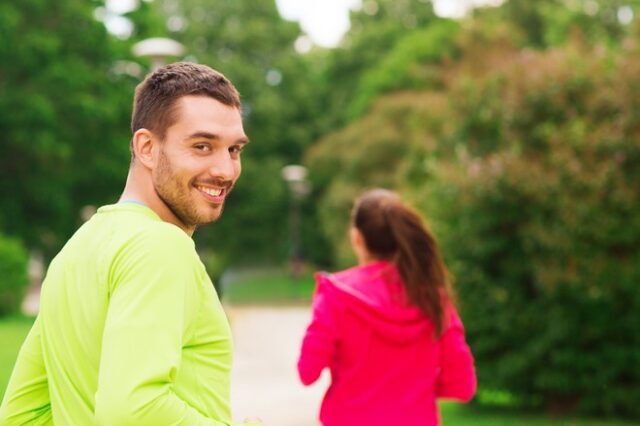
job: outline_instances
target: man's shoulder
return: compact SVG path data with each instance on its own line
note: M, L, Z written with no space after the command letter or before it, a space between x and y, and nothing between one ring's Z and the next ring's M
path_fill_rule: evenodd
M123 241L123 246L132 246L137 250L142 250L146 252L159 254L164 253L177 256L184 255L191 255L195 253L195 246L193 241L183 230L172 224L161 221L150 221L130 232L125 241Z
M190 236L177 226L162 220L150 210L144 207L128 205L115 205L100 208L95 218L88 223L87 237L80 240L78 246L93 253L98 250L97 256L115 267L123 266L129 268L135 264L144 265L153 265L158 268L179 263L183 263L192 267L199 259L196 252L194 243Z
M163 222L154 222L129 233L113 248L110 264L110 274L115 274L115 277L130 273L142 274L150 276L158 274L175 273L187 275L199 270L201 261L198 256L192 239L180 229L173 225Z
M119 204L100 207L98 213L103 217L95 225L103 230L105 226L112 235L117 245L138 244L146 245L151 248L155 247L174 246L178 248L193 247L193 240L181 229L175 225L161 220L152 210L144 206L128 204Z

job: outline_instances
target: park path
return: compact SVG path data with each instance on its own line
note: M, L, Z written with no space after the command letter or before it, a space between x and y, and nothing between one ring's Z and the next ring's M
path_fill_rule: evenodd
M328 373L324 371L320 380L310 387L303 387L297 377L296 363L302 337L310 317L309 307L275 307L225 306L231 325L235 346L231 396L234 421L240 421L246 418L260 418L266 426L318 426L317 415L321 400L328 383Z

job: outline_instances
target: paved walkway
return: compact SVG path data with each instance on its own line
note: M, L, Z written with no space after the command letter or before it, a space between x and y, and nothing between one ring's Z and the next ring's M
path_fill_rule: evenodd
M226 306L229 317L235 342L234 367L232 378L232 405L234 421L240 421L248 417L260 418L266 426L318 426L317 415L322 397L328 385L328 373L325 369L320 380L310 387L304 387L298 380L296 366L301 340L310 317L310 309L299 307L240 307Z

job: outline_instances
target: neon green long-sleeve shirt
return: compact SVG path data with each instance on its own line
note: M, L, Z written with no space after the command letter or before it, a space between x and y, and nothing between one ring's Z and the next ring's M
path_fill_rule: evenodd
M100 208L95 216L80 228L51 263L41 292L41 310L20 352L0 409L0 425L115 425L119 426L202 425L231 425L229 397L232 344L229 325L214 289L189 237L177 227L162 221L152 210L140 205L125 203Z

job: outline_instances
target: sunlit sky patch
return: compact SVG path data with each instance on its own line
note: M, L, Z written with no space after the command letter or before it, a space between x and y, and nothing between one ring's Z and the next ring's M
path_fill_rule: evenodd
M313 45L328 47L333 47L337 45L349 28L349 11L363 8L363 0L276 0L277 7L282 17L292 21L298 21L306 36L301 37L296 43L296 49L302 52L310 50ZM133 29L131 22L120 15L136 9L141 0L105 0L105 7L96 9L96 18L104 22L110 32L119 37L126 38L130 36ZM433 0L434 9L437 14L444 17L462 17L471 7L485 5L500 5L505 0ZM365 0L364 7L368 7Z
M359 10L364 5L362 0L275 0L280 13L285 19L299 22L301 27L315 45L327 47L333 47L337 45L349 28L349 10ZM490 5L497 6L505 0L433 0L434 11L441 17L462 17L470 8L475 6Z

